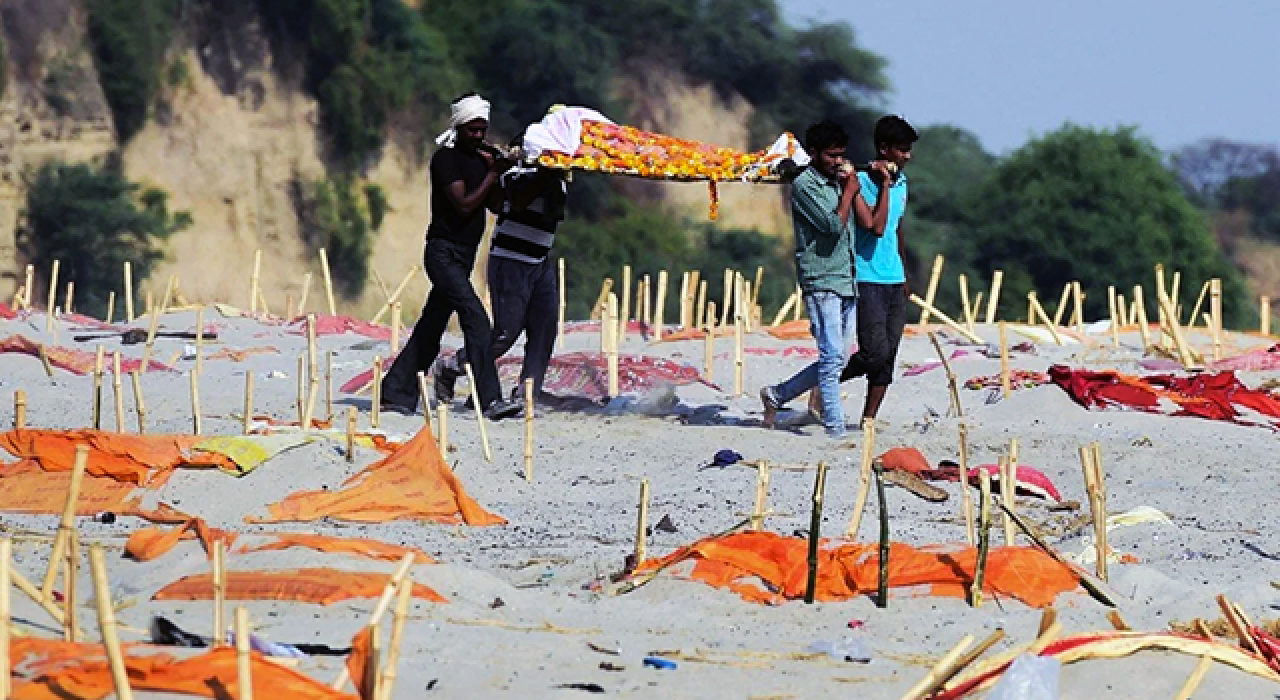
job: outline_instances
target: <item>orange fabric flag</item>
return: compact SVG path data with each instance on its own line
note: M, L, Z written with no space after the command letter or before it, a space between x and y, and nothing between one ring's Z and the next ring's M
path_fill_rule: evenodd
M202 518L190 518L178 526L166 531L158 527L150 526L139 529L130 535L125 545L125 554L138 561L150 561L170 551L178 542L195 538L199 539L207 554L211 559L215 541L222 540L229 551L236 538L236 533L211 527Z
M802 319L782 323L777 326L772 326L766 329L769 334L776 338L786 340L791 340L812 339L812 335L809 320Z
M366 678L366 673L369 669L372 641L372 628L366 625L353 637L351 645L352 650L348 657L346 664L353 685L362 698L366 697L366 684L370 679Z
M0 470L0 511L7 512L43 514L59 514L63 511L70 485L71 471L45 472L35 461L27 459ZM82 516L108 511L119 514L132 510L133 505L128 501L136 489L133 485L110 478L93 476L86 474L82 481L76 504L75 514Z
M35 460L43 470L50 472L69 471L73 468L76 446L83 444L91 448L85 472L93 476L111 477L120 481L147 486L155 471L161 472L183 466L220 466L228 461L223 455L193 451L193 445L203 438L187 435L134 435L83 429L79 430L14 430L0 434L0 447L19 458Z
M805 596L808 547L807 540L764 532L747 532L702 540L660 559L647 561L636 573L642 573L690 558L696 562L688 577L716 587L727 588L754 602L775 604ZM1037 549L1028 547L1003 547L990 549L983 587L989 595L1014 597L1035 608L1051 605L1058 594L1078 588L1079 575ZM889 586L895 588L924 586L933 595L963 597L973 578L977 555L975 547L955 546L920 548L892 542L889 559ZM815 597L819 601L839 601L874 592L878 586L879 553L877 543L854 543L826 540L819 551L818 574Z
M15 668L23 668L27 674L26 679L14 674L12 696L15 700L64 700L68 698L103 700L116 692L103 646L24 637L11 640L11 662ZM136 690L179 694L218 699L239 697L236 651L231 648L221 648L181 660L165 653L142 656L129 655L135 648L126 647L125 661L130 687ZM356 696L331 689L326 685L288 668L268 661L258 653L251 652L250 661L254 696L264 698L289 698L293 700L356 700Z
M312 603L326 605L348 599L380 596L390 578L388 574L345 571L327 568L307 568L291 570L261 571L229 571L226 575L227 581L226 600L275 600ZM212 600L214 596L211 572L185 577L164 587L153 596L153 600ZM446 603L446 599L427 586L415 582L412 593L413 597L433 602Z
M340 491L305 491L292 494L279 502L268 506L269 516L264 518L246 517L246 522L261 523L315 520L326 517L355 522L383 522L400 519L424 519L446 523L465 523L471 525L497 525L506 523L505 519L486 510L469 496L456 476L442 458L437 444L429 430L422 430L416 436L382 460L370 465L346 481Z
M303 547L325 552L353 554L373 559L398 562L407 553L413 553L415 564L430 564L436 561L420 549L395 545L365 538L344 538L315 534L281 533L275 535L275 541L255 546L244 546L239 549L239 553L245 553L286 549L292 547Z

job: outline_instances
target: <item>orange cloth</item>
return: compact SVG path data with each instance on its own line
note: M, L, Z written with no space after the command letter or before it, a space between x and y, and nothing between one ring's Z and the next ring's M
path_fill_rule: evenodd
M810 325L810 321L806 319L783 322L777 326L771 326L766 329L769 334L776 338L787 340L812 339Z
M311 521L326 517L355 522L384 522L404 518L417 518L448 523L463 522L470 525L490 525L505 524L506 520L487 511L467 495L461 483L441 457L438 446L429 430L422 430L408 442L382 460L370 465L346 481L340 491L305 491L291 494L281 501L268 506L269 516L265 518L246 517L246 522L257 523L292 521Z
M347 553L385 561L400 561L406 553L413 553L415 564L430 564L436 562L419 548L400 546L364 538L345 538L314 534L283 533L274 535L277 540L253 547L244 546L238 552L245 553L286 549L292 547L303 547L325 552Z
M351 649L346 664L353 685L362 698L366 697L365 685L368 681L366 674L371 659L372 629L366 625L352 638Z
M705 329L692 327L664 333L660 342L675 342L691 340L700 340L705 338L706 334ZM722 326L717 326L714 330L714 337L720 337L730 336L735 333L735 329L733 325L726 324Z
M904 471L919 475L929 472L932 468L927 459L918 449L910 447L896 447L888 450L879 458L886 469Z
M351 598L380 596L390 576L385 574L345 571L326 568L270 571L241 571L227 572L226 600L275 600L312 603L326 605ZM214 596L211 572L185 577L164 587L153 596L153 600L212 600ZM435 602L449 602L429 587L415 582L412 597Z
M12 666L27 669L29 680L14 676L12 697L16 700L63 700L70 698L100 700L114 695L114 686L103 646L18 636L10 641ZM231 648L221 648L181 660L163 652L145 656L128 655L132 647L126 646L125 661L130 687L135 690L171 693L218 699L239 697L236 651ZM355 696L331 689L326 685L290 669L266 660L259 653L251 652L250 659L254 696L264 698L288 697L292 700L355 700Z
M688 557L697 560L689 577L716 587L729 588L749 601L774 604L803 597L806 588L808 547L807 540L763 532L749 532L702 540L660 559L646 562L636 573L642 573ZM983 590L992 595L1013 597L1036 608L1051 605L1058 594L1078 587L1078 575L1039 550L1025 547L1002 547L989 550ZM977 556L976 548L963 546L919 548L892 542L888 567L890 587L928 586L932 595L963 597L972 580ZM839 601L878 590L878 544L824 542L819 551L818 574L815 596L819 601ZM764 582L771 590L759 585L756 580Z
M178 526L166 531L158 527L150 526L139 529L130 535L125 545L125 554L138 561L149 561L159 557L171 550L178 542L195 538L199 539L207 554L211 559L215 541L222 540L229 551L236 538L236 533L211 527L202 518L189 518Z
M88 475L109 477L125 482L148 486L154 471L163 471L186 466L217 466L227 462L227 458L213 453L195 452L192 447L203 438L186 435L140 435L113 433L88 429L76 430L14 430L0 434L0 447L17 457L34 460L47 472L72 471L77 446L83 444L90 448L86 471Z
M16 464L7 466L0 475L0 511L7 512L45 514L62 514L72 479L70 471L46 473L34 460L24 460ZM120 514L132 511L135 504L128 499L136 490L133 485L109 478L84 475L76 503L75 514L83 516L108 511Z

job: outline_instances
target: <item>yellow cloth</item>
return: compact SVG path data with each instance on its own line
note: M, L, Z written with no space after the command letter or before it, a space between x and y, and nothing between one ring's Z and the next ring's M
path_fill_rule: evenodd
M295 433L286 433L258 436L218 436L203 440L195 445L193 449L221 454L232 460L238 469L234 471L224 466L222 470L237 476L246 474L282 452L307 443L313 440L311 436Z

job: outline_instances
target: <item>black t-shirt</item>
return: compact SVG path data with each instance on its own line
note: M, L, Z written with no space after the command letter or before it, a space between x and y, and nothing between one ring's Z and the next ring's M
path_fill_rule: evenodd
M490 169L486 161L477 151L466 151L456 148L442 148L433 155L429 167L431 187L431 219L427 232L427 239L441 239L476 247L484 236L486 208L482 205L469 214L461 213L447 193L452 182L463 181L468 192L475 190L481 183Z

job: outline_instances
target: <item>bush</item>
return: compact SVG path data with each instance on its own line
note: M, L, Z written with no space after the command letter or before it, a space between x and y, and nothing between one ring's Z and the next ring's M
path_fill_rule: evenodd
M304 240L313 250L326 249L336 289L346 299L356 299L361 292L368 277L368 264L372 251L372 234L370 222L354 178L343 174L334 178L295 183L295 200Z
M84 164L70 165L56 163L43 166L29 183L24 225L18 230L18 245L24 256L42 273L50 269L54 260L61 260L60 280L76 282L77 309L100 315L105 312L109 290L121 289L123 262L130 261L136 276L146 278L163 255L155 243L191 225L192 219L187 212L169 213L166 193L157 189L144 189L110 169L96 170Z
M88 34L103 91L113 114L120 141L125 143L144 126L153 97L159 85L166 50L170 41L178 4L177 0L87 0Z

